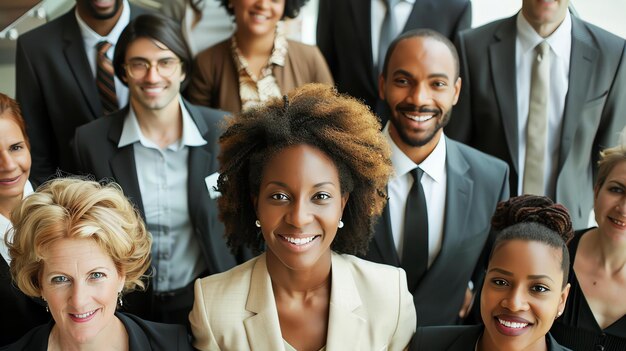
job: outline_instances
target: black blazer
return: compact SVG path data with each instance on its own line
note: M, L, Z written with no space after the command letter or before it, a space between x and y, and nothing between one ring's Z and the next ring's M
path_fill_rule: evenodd
M143 351L147 350L162 351L170 351L177 350L182 351L193 350L185 327L178 325L174 325L158 323L143 320L133 315L119 312L115 312L115 316L124 324L128 337L130 351ZM48 340L51 330L54 325L53 320L46 324L35 328L25 335L17 342L11 345L1 348L0 351L20 351L24 350L35 351L47 351L48 347Z
M624 57L626 53L626 42L621 38L572 16L572 40L569 79L569 85L564 107L558 164L555 201L563 204L569 209L575 229L586 228L590 211L593 205L593 181L600 149L616 145L620 132L626 124L626 64ZM511 195L517 195L518 183L518 126L516 84L516 15L459 34L457 45L461 60L461 75L463 83L458 104L454 107L452 117L445 131L451 137L501 159L508 163L511 170L510 175Z
M210 198L205 181L206 177L218 171L218 162L217 158L219 151L218 139L222 131L220 125L224 117L224 112L194 105L184 101L185 105L203 138L208 142L204 145L189 148L188 165L188 205L191 222L196 236L201 245L202 252L209 274L223 272L244 261L244 258L236 258L227 246L224 237L224 226L218 219L217 201ZM134 158L133 144L118 148L124 121L129 112L127 107L111 115L94 121L78 128L75 135L74 150L77 167L80 172L93 175L98 179L109 178L119 183L125 194L137 207L145 220L144 211ZM130 309L129 312L145 317L145 306L136 310Z
M320 0L317 30L317 44L325 58L340 92L347 93L360 99L373 108L375 107L378 95L378 81L374 74L371 38L371 6L369 1L357 0ZM428 28L433 29L453 40L457 32L471 27L471 4L469 0L416 0L412 11L402 32L418 28Z
M75 172L75 167L72 158L71 143L76 127L91 121L103 115L95 80L86 56L82 36L75 15L74 7L64 15L48 23L19 36L16 51L16 99L20 104L27 127L27 133L30 138L32 163L30 179L38 185L55 174L57 168L67 172ZM148 11L131 5L131 19Z
M414 351L426 350L433 351L474 351L476 343L482 334L484 329L483 325L475 325L473 326L446 326L418 328L415 336L409 350ZM548 351L572 351L560 345L556 342L552 336L548 332L546 339L548 346Z
M446 157L447 185L442 248L436 259L412 293L417 313L418 326L455 324L458 319L458 313L461 308L468 283L471 279L478 286L482 281L490 248L490 221L498 202L509 199L508 166L503 162L452 140L446 139ZM395 249L393 236L391 232L389 209L386 205L382 217L375 225L374 239L370 243L368 252L365 258L375 262L399 266L401 262Z
M36 326L46 323L50 320L50 314L45 311L45 306L39 304L33 299L22 293L14 284L11 277L8 264L2 256L0 256L0 301L2 305L2 312L0 315L0 346L11 344L19 339L26 333Z

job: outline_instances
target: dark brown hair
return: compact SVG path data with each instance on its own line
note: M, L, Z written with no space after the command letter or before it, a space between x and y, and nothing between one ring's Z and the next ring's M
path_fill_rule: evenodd
M229 244L233 250L243 245L259 252L263 245L263 238L254 224L256 217L252 196L258 195L264 168L270 158L282 149L294 145L305 144L318 148L330 158L338 169L341 193L351 193L342 216L345 226L332 244L332 249L339 252L353 254L365 252L372 233L373 218L381 213L386 200L386 184L392 171L389 148L380 131L380 124L369 108L354 98L339 94L334 88L321 84L310 84L294 90L282 99L273 99L263 106L246 111L229 120L227 129L221 137L220 174L218 188L222 195L218 202L221 219L224 223Z

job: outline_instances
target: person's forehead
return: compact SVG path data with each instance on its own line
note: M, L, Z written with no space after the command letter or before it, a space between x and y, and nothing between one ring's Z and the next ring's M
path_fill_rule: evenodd
M419 67L435 64L451 64L452 69L454 65L454 58L447 45L436 39L431 37L424 37L420 36L405 39L398 42L396 47L392 53L390 59L389 68L393 71L396 65L405 64L410 61L412 65Z

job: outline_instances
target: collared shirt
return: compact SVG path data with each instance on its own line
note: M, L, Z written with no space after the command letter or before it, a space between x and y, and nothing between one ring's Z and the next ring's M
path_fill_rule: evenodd
M374 66L378 66L378 59L380 36L381 29L387 9L386 1L382 0L371 0L371 34L372 54ZM413 9L416 0L400 0L394 8L394 12L397 26L396 30L396 34L401 34Z
M79 15L76 9L75 14L82 37L86 55L88 59L90 67L92 71L95 83L97 69L96 65L97 49L97 44L102 41L107 41L112 44L106 54L108 58L112 59L115 47L119 37L124 29L130 21L130 7L128 1L124 0L122 13L118 21L108 35L101 36L88 26ZM122 109L128 102L128 88L116 77L114 76L116 93L118 101L118 107Z
M8 248L6 245L4 240L8 231L12 228L12 224L9 219L0 214L0 228L1 234L0 239L0 254L5 260L9 265L11 260L8 254ZM33 188L30 182L27 180L24 187L22 199L28 196L34 192Z
M235 34L231 38L231 47L232 55L239 77L239 93L242 106L241 109L245 110L258 105L272 98L282 96L281 92L273 72L273 66L279 66L284 67L288 48L288 43L283 30L283 23L279 22L277 25L273 49L266 66L261 70L261 74L258 78L254 73L249 70L247 61L238 48Z
M571 34L572 24L570 15L568 11L564 20L554 33L544 39L536 32L520 12L517 16L516 61L516 76L519 148L518 153L518 194L522 194L526 149L526 133L529 109L532 66L536 56L535 47L545 39L550 46L551 61L550 66L550 94L548 102L548 118L547 141L544 153L545 166L544 175L544 194L536 194L554 197L556 192L556 180L557 176L564 107L568 89L571 46Z
M152 265L157 269L153 280L155 292L163 292L185 287L207 269L203 259L200 244L195 236L189 213L188 200L188 176L188 158L189 148L207 144L179 97L179 103L182 114L182 137L163 149L144 136L132 107L124 123L118 147L133 144L134 154L138 180L148 229L152 236Z
M427 205L428 223L428 237L429 249L428 266L430 267L440 251L443 243L443 237L447 183L446 156L446 142L443 133L433 152L421 163L417 165L405 154L399 148L392 139L389 133L389 121L383 131L391 149L391 159L394 173L388 184L388 202L392 232L396 249L400 258L402 257L403 248L405 207L409 193L414 181L410 172L418 166L424 171L421 181Z

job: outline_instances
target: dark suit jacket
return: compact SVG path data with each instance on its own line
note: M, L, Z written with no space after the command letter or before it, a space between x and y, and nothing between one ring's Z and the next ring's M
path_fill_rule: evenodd
M430 351L474 351L476 343L483 333L484 327L481 325L475 325L473 326L446 326L418 328L417 332L409 349L411 351L429 350ZM572 351L560 345L556 342L549 332L546 336L546 340L548 347L548 351Z
M42 26L22 35L18 38L16 52L16 99L20 104L27 127L27 133L30 139L32 160L31 179L36 184L40 184L51 177L58 168L67 172L74 172L75 168L72 156L71 143L76 127L91 121L103 115L95 80L86 55L82 37L73 9L62 16ZM147 11L131 5L131 17L135 17Z
M222 131L219 124L223 121L224 112L193 105L184 101L185 105L203 138L208 142L203 146L189 148L188 165L188 206L194 232L200 244L205 262L210 274L226 271L240 262L232 255L224 239L224 226L218 219L217 202L210 198L205 181L206 177L218 171L218 162L217 157L219 152L218 139ZM133 143L121 148L117 146L122 132L124 120L128 114L128 107L108 116L94 121L78 128L75 136L74 149L77 166L80 172L94 175L96 179L109 178L120 184L125 194L136 206L145 218L142 199L135 166ZM143 306L137 310L131 309L128 311L142 317L146 316ZM151 300L147 296L142 300Z
M556 187L556 201L565 205L570 211L575 229L586 228L589 214L593 204L593 176L600 148L617 145L619 133L626 124L626 70L624 59L626 49L625 40L572 16L572 40L568 91L565 103L561 136ZM516 16L460 33L457 44L461 60L461 74L463 81L459 102L454 109L453 117L445 132L451 137L508 162L511 171L510 178L511 194L516 195L518 187L518 119L517 112L515 55L516 39Z
M46 323L50 320L50 314L45 311L44 305L40 305L33 299L22 293L14 284L11 277L8 264L2 256L0 256L0 300L2 304L2 312L0 315L0 346L11 344L16 341L33 328L39 325Z
M339 91L357 97L373 108L375 107L378 95L378 81L374 73L371 38L371 5L369 1L357 0L320 0L317 30L317 44L325 57ZM469 0L416 0L412 11L402 32L418 28L428 28L436 30L452 40L459 31L471 27L471 4Z
M486 257L489 253L489 246L490 221L498 202L509 198L508 169L505 163L452 140L446 138L447 154L446 164L447 176L447 186L442 248L432 265L412 292L417 313L418 326L454 324L458 318L458 313L462 305L468 282L472 279L478 285L482 279L482 272L486 265ZM389 209L386 205L381 219L376 223L374 238L370 244L366 259L376 262L400 266L400 260L396 251L390 225Z
M182 351L193 350L185 327L178 325L174 325L164 324L146 321L130 314L116 312L115 315L123 323L128 335L129 350L136 351L152 350L166 351L177 350ZM42 325L32 330L21 338L18 342L0 349L0 351L20 351L24 350L35 351L44 351L48 350L48 340L51 330L54 325L54 321L50 321L48 324Z

